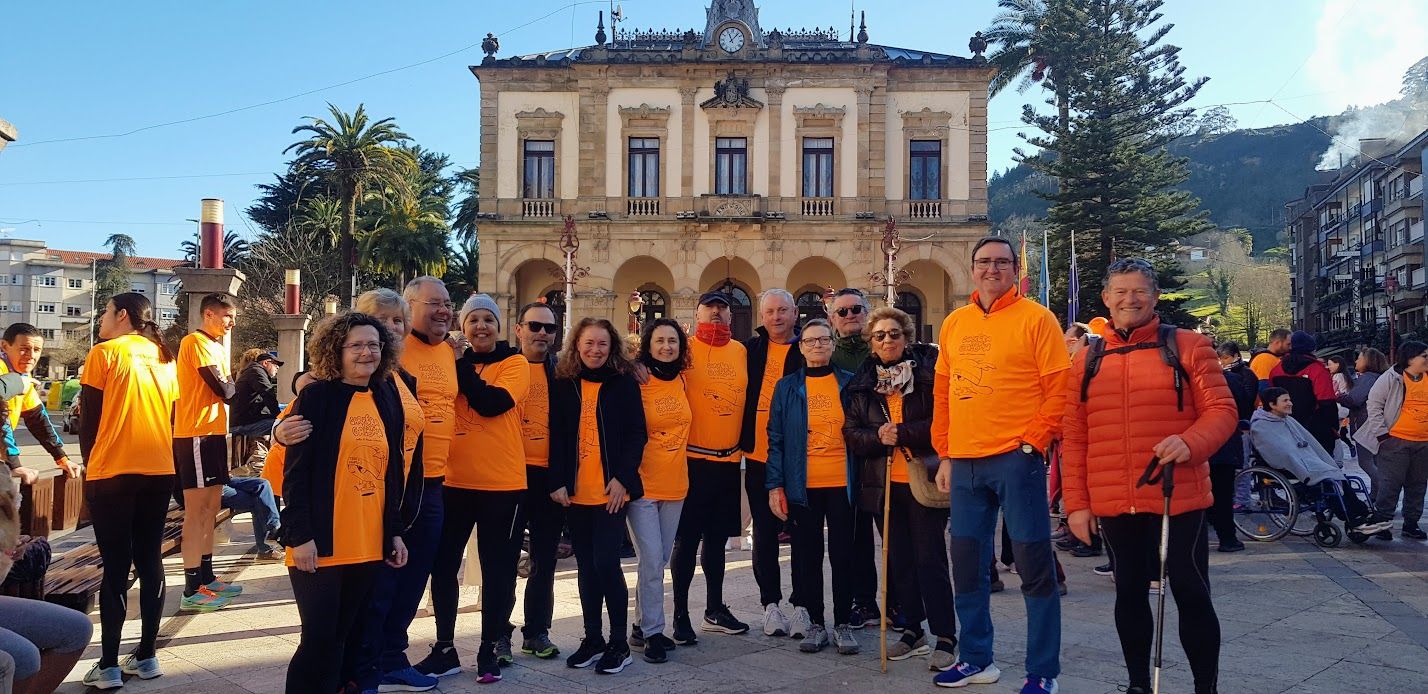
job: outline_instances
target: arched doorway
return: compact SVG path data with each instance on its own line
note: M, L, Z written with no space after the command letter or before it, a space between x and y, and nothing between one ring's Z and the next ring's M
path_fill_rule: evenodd
M922 302L920 298L912 292L903 291L897 293L895 308L901 310L910 316L917 332L916 339L923 342L930 341L930 325L925 330Z
M754 324L753 317L753 307L751 297L747 290L731 281L727 280L721 284L711 287L710 291L721 291L731 296L734 302L731 307L731 331L733 339L742 341L752 336Z
M799 294L796 298L799 325L801 326L814 319L827 319L826 309L823 302L824 296L823 292L806 291Z
M638 292L644 303L639 317L641 326L648 325L651 321L668 316L668 301L664 294L657 289L649 288L643 288Z

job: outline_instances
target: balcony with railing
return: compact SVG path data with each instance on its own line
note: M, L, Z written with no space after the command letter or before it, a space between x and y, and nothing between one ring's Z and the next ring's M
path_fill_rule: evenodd
M636 217L657 216L661 214L661 199L656 197L632 197L627 199L626 204L626 215L632 217Z
M554 218L557 214L557 207L558 201L554 199L525 198L521 200L521 216L525 218Z
M946 207L943 200L906 200L905 205L905 216L910 219L941 219Z
M836 198L830 197L801 197L800 214L804 217L830 217L836 215Z

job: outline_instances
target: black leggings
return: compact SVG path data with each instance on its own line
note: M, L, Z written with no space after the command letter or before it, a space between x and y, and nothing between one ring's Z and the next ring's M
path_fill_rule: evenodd
M834 624L848 624L856 586L854 559L854 511L850 504L845 487L806 489L808 505L789 504L789 512L793 527L791 567L793 584L798 606L805 607L813 624L825 625L823 566L824 562L824 529L826 521L828 556L831 572Z
M356 627L358 619L364 616L381 563L368 562L318 568L313 574L289 567L288 571L301 624L300 642L289 664L286 680L286 694L305 694L313 692L335 692L354 677L361 653L362 629Z
M704 528L697 527L687 530L682 522L672 550L670 566L674 591L674 612L676 617L689 615L689 592L695 572L696 558L703 571L706 585L706 614L723 605L722 591L726 560L725 556L727 536L713 534ZM704 548L700 552L701 541Z
M1215 464L1209 465L1213 499L1213 504L1209 512L1211 523L1221 544L1237 541L1236 529L1233 518L1233 508L1235 489L1235 478L1240 469L1237 465Z
M522 631L525 639L547 634L551 626L554 605L553 586L557 562L556 556L560 539L566 520L566 510L542 491L547 488L548 468L527 465L528 494L520 508L513 540L518 549L524 544L521 529L528 527L530 568L524 593L525 622Z
M1156 573L1162 516L1154 514L1137 513L1099 519L1101 531L1115 561L1114 574L1116 589L1115 619L1131 686L1150 687L1150 660L1154 637L1153 613L1147 591L1150 581L1160 579ZM1166 569L1170 589L1178 609L1180 638L1192 671L1197 693L1216 692L1220 643L1220 626L1212 603L1208 574L1208 540L1205 509L1171 516Z
M477 530L477 549L482 581L481 641L489 644L510 635L510 619L513 607L519 549L516 519L525 491L492 491L470 490L445 486L443 490L444 515L442 532L433 566L431 582L432 599L436 620L438 642L451 643L454 639L459 590L457 576L473 527Z
M767 502L768 492L765 486L767 463L745 458L744 483L749 505L753 529L752 565L754 577L759 589L760 606L782 601L781 574L779 563L780 544L778 538L779 533L783 528L783 522L774 516Z
M572 504L568 509L572 545L577 561L579 594L586 638L600 639L602 635L602 611L608 611L610 626L609 642L617 643L625 637L628 620L629 591L621 568L620 552L625 536L625 509L610 515L603 506Z
M135 655L142 660L153 656L164 605L165 581L161 546L170 497L174 484L174 475L125 475L85 482L84 490L96 541L103 564L103 576L100 593L101 649L100 668L118 666L118 652L128 605L129 574L132 565L139 580L140 594L141 635Z

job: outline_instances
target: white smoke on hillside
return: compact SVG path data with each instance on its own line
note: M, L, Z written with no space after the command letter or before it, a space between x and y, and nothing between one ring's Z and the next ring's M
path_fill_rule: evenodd
M1420 94L1418 100L1412 101L1406 98L1372 107L1351 109L1332 121L1329 130L1335 137L1315 167L1319 170L1336 170L1360 155L1360 140L1383 138L1392 148L1403 144L1428 128L1428 100Z

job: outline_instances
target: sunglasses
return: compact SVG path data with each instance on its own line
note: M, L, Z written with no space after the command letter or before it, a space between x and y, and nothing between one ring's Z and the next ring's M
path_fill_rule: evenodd
M864 308L861 304L838 309L834 312L840 317L846 318L851 315L858 315L864 312Z
M543 332L549 334L555 334L559 328L559 324L534 321L526 321L524 324L529 331L536 332Z
M1107 273L1117 273L1126 272L1132 270L1153 270L1153 266L1149 261L1138 258L1124 258L1112 262L1107 268Z
M888 340L896 341L903 338L904 332L900 330L892 330L888 331L876 331L871 334L872 341L881 342Z

